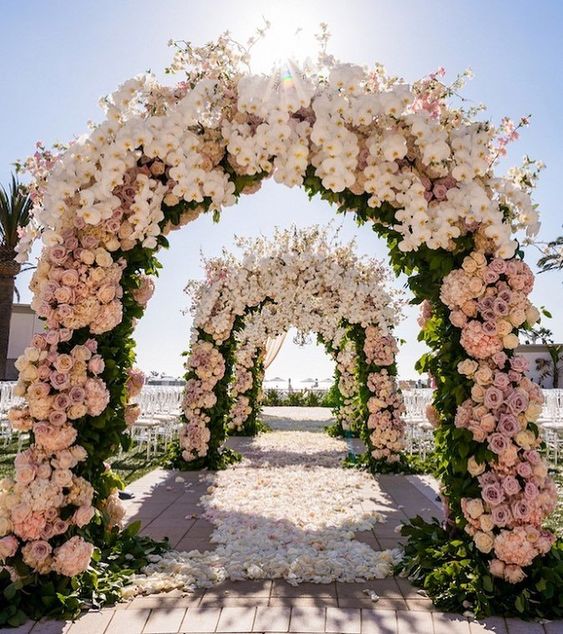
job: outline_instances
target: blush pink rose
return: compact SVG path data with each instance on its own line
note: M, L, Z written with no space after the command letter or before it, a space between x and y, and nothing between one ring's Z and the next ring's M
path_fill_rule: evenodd
M19 543L17 539L14 535L8 535L0 539L0 562L5 563L7 559L14 556L17 552Z
M57 548L54 553L53 566L53 570L59 574L70 577L75 576L83 572L88 568L94 549L93 545L87 542L81 536L74 536Z

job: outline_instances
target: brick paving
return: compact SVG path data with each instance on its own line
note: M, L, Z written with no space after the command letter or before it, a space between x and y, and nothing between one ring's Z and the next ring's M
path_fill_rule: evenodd
M234 633L269 632L358 634L563 634L563 621L542 624L495 617L481 621L470 620L460 615L441 613L405 579L391 577L358 583L302 584L293 587L283 580L231 581L190 594L174 591L161 595L138 597L112 608L88 612L75 622L50 621L30 622L16 629L0 629L0 633L31 634L153 634L230 632ZM156 469L128 487L136 497L127 503L128 520L142 519L142 533L156 538L169 537L173 547L185 550L215 548L209 539L213 526L200 516L202 509L197 502L207 489L207 484L200 482L198 472L178 474ZM366 500L365 509L381 512L387 521L370 532L358 533L356 537L378 549L396 546L401 540L394 527L415 513L427 518L441 514L429 483L409 476L378 476L381 493L377 500ZM243 452L248 439L236 438L230 442ZM375 603L366 591L373 591L380 597Z

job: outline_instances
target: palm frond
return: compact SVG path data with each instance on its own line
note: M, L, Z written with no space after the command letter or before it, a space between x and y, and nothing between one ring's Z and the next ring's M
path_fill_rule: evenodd
M9 249L13 249L16 245L18 241L18 227L24 227L30 222L31 218L32 201L24 186L20 184L13 174L8 192L3 186L0 186L0 245Z

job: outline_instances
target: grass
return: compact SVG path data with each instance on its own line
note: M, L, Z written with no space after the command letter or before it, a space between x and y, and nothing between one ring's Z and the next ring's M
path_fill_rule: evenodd
M129 484L161 465L164 457L164 451L152 456L148 461L146 455L146 448L141 449L136 445L129 450L109 460L113 470L120 475L126 484ZM13 441L5 445L0 445L0 478L12 475L14 458L17 451L17 441Z

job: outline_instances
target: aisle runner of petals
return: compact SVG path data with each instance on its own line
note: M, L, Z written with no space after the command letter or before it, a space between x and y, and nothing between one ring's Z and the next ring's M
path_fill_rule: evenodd
M389 576L400 555L400 550L375 551L366 544L354 539L354 532L370 530L383 519L379 513L364 511L360 504L378 493L376 484L369 474L340 467L346 452L345 442L320 434L305 432L281 432L263 435L254 440L242 463L225 471L205 476L210 484L207 495L202 498L206 518L216 526L210 541L218 544L215 551L168 552L148 566L144 576L135 577L130 593L153 593L174 588L191 589L210 586L226 579L264 579L283 578L295 585L305 581L323 583L337 580L350 582Z

